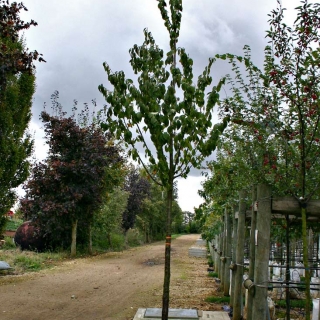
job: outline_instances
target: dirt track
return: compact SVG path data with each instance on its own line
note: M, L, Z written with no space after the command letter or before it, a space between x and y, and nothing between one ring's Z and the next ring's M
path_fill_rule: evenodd
M58 267L38 273L21 276L6 276L0 278L0 319L7 320L55 320L78 319L89 320L98 319L127 320L132 319L138 307L161 307L162 292L164 244L162 242L131 249L120 253L110 253L90 258L73 260L64 263ZM207 277L207 265L205 259L188 258L188 248L194 244L200 235L185 235L173 241L172 250L171 299L170 308L195 308L205 310L216 309L211 305L205 303L204 298L209 295L214 289L213 281Z

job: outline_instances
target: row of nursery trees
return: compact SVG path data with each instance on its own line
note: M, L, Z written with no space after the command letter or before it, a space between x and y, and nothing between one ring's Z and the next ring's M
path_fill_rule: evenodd
M106 112L101 124L103 131L94 124L89 124L85 117L74 127L74 118L64 118L62 109L55 118L45 111L40 115L45 125L47 137L56 136L56 140L48 139L50 152L46 162L35 166L30 181L27 185L27 196L23 205L50 226L55 225L55 219L69 218L69 228L75 230L78 223L86 223L88 232L94 221L94 213L103 202L104 195L116 192L110 187L117 181L121 181L121 170L113 170L125 162L116 140L122 140L130 155L143 166L144 172L164 194L166 218L165 271L163 294L162 319L168 319L171 239L175 189L175 180L179 177L187 177L191 167L200 167L204 159L214 151L221 135L216 161L208 164L212 174L204 184L203 194L207 204L198 210L206 213L211 211L211 205L220 206L232 202L232 191L248 188L255 183L265 182L271 184L275 195L292 194L301 205L302 231L305 251L304 262L307 269L306 217L309 200L319 196L319 153L320 135L319 128L320 110L319 106L320 24L319 3L310 4L305 0L297 10L297 18L292 28L284 24L284 9L280 6L270 14L270 28L267 34L270 44L265 51L265 59L263 71L256 67L251 60L249 47L245 47L244 57L229 54L216 55L195 82L193 74L193 61L178 43L182 14L182 0L157 0L160 13L169 37L169 51L165 54L148 30L144 29L144 41L141 46L135 45L129 50L132 69L138 76L136 80L127 79L123 71L113 72L108 64L103 63L111 89L100 84L99 90L106 99ZM37 23L33 22L26 24L19 19L19 10L25 9L23 5L2 0L0 13L1 51L1 111L5 110L6 119L0 117L1 143L0 176L1 213L10 208L14 199L13 188L25 180L28 174L28 162L26 158L32 151L32 139L24 134L30 118L31 99L34 88L34 61L42 59L37 52L29 53L18 38L18 32ZM233 73L221 79L216 86L212 86L211 69L216 59L229 60ZM60 125L71 130L68 136L84 136L79 149L55 130ZM24 86L18 86L24 75L31 77L29 95L23 93ZM221 101L219 91L226 82L231 87L228 96ZM74 154L83 154L86 160L78 164L80 173L72 160ZM213 124L215 106L219 106L220 123ZM108 154L105 158L92 150L96 146ZM91 171L86 164L100 163L96 172ZM63 204L58 206L51 200L53 195L61 199ZM60 179L62 172L68 172L66 183ZM21 116L23 124L19 130L15 123ZM46 198L45 206L38 198L43 194ZM23 101L26 105L24 113L19 112ZM18 100L9 100L12 96L11 92L15 93ZM49 189L45 187L50 177L52 184ZM82 219L77 219L80 203ZM97 203L90 197L96 192ZM65 144L74 151L63 150ZM77 182L88 179L81 187ZM146 151L143 157L137 149ZM38 177L41 182L32 184ZM80 150L88 147L88 151Z
M216 56L230 62L232 72L227 77L232 95L221 102L221 116L230 115L232 121L220 139L216 159L208 164L208 171L200 194L206 202L197 209L197 216L204 221L205 227L204 233L209 240L219 233L222 222L221 217L225 207L232 207L238 203L238 191L243 190L250 191L253 186L259 184L267 184L271 186L273 196L293 196L300 205L301 217L300 229L303 242L303 259L306 275L307 319L310 319L309 303L310 299L310 271L308 261L307 219L308 215L308 202L312 199L320 199L320 75L319 69L320 65L320 7L319 3L309 4L304 0L301 6L296 8L297 16L293 26L287 26L284 21L284 10L281 6L270 14L270 28L267 34L271 44L265 50L264 70L260 70L251 61L250 48L245 47L243 58L229 54Z

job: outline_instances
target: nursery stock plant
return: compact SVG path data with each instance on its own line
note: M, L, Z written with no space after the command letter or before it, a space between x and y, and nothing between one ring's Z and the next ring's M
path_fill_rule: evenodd
M213 60L209 59L209 64L198 78L197 85L193 81L192 60L184 49L177 46L178 42L182 15L182 0L158 0L158 7L169 35L169 50L166 55L162 49L157 45L151 33L145 28L144 33L144 42L141 46L135 45L129 51L131 59L130 63L135 74L139 74L136 82L126 78L123 71L113 73L107 62L103 64L113 90L109 90L104 86L100 84L99 89L107 101L106 110L107 120L102 127L113 132L118 139L123 139L129 148L132 158L142 164L149 175L158 185L165 189L167 202L166 211L165 271L162 304L162 319L168 319L169 303L170 269L172 207L175 178L187 176L192 166L199 167L204 157L210 155L215 148L218 139L228 122L228 116L221 123L213 125L212 120L212 112L219 98L219 91L224 81L223 78L217 86L212 87L206 98L206 90L211 84L212 80L210 73ZM145 157L138 152L139 147L143 148ZM144 162L144 158L148 160L148 165Z
M293 196L299 204L301 212L301 225L303 244L303 260L306 271L306 319L310 319L310 271L308 261L307 225L308 205L310 199L319 199L320 189L320 170L319 166L320 128L319 124L320 118L320 76L319 72L320 60L320 3L310 4L305 0L296 9L297 15L296 19L291 27L285 23L285 10L278 1L278 8L271 12L269 21L270 27L266 34L270 44L265 50L264 71L260 71L251 61L248 47L244 48L248 54L243 57L239 57L231 54L219 55L215 57L224 60L228 59L236 76L227 78L232 87L233 97L224 100L223 115L229 115L232 122L240 131L244 141L250 142L248 155L252 154L251 169L251 176L257 178L259 182L267 182L271 184L278 194ZM230 146L235 145L238 140L238 136L230 134ZM243 74L239 66L242 62L245 67L248 82L244 80ZM232 152L226 149L225 155L231 156ZM252 174L258 169L259 175Z

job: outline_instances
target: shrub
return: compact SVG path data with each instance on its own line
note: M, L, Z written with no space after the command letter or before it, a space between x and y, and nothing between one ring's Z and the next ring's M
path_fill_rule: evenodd
M138 246L144 243L143 238L143 234L142 236L138 230L139 229L129 229L127 232L127 244L130 246Z
M111 249L115 251L122 251L125 247L125 238L123 234L113 233L111 235L111 242L112 246Z
M24 269L27 271L36 271L40 270L42 266L41 266L44 261L44 258L40 255L32 255L24 254L26 255L21 254L15 258L13 262L14 264L15 265Z
M5 242L5 243L2 247L3 250L7 250L11 249L16 248L16 246L13 240L13 238L5 236L4 238Z

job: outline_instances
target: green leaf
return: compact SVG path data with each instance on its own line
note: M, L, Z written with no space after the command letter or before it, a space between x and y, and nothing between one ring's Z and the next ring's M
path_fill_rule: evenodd
M125 131L124 136L124 140L129 143L130 141L131 143L132 135L132 134L130 130L126 130L128 131Z

